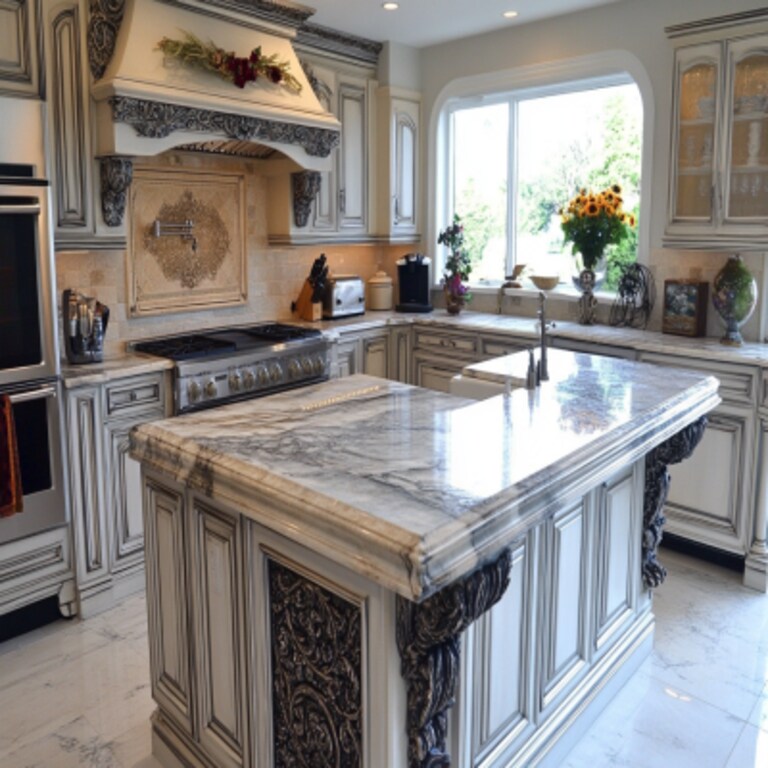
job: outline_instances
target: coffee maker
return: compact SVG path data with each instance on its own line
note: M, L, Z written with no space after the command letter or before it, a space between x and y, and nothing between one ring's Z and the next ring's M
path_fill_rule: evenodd
M73 364L100 362L103 360L103 343L109 317L109 309L98 301L73 290L65 289L62 295L62 312L64 323L64 343L67 360Z
M395 308L399 312L405 312L424 313L431 312L433 308L430 302L430 258L418 253L412 253L406 255L397 262L399 289L399 301Z

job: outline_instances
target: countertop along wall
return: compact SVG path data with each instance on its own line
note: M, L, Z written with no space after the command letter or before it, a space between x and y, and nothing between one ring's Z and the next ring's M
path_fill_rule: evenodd
M435 111L443 91L453 80L508 71L511 78L521 79L533 68L561 66L569 60L621 52L631 54L644 69L650 88L652 103L643 107L654 111L650 169L650 178L644 177L642 183L648 220L639 260L653 269L658 295L665 279L688 278L710 282L730 253L713 248L713 252L679 251L661 248L667 213L674 50L682 41L669 39L664 32L665 26L763 8L766 3L755 0L733 0L725 4L720 0L626 0L530 24L511 23L509 28L425 48L420 53L423 117L426 133L426 148L423 154L425 188L431 187L435 165ZM765 254L749 254L744 259L761 287L761 300L758 309L743 330L746 340L760 341L760 328L766 326ZM720 335L722 331L714 312L709 310L707 335ZM432 242L436 238L434 222L427 220L422 225L426 242ZM661 302L657 301L650 328L661 330ZM435 210L433 189L422 210ZM749 28L742 25L731 29L740 34ZM478 309L490 310L483 298Z

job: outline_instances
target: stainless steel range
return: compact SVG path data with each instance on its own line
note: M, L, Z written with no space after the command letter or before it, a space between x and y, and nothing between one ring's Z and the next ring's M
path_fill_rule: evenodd
M329 344L319 330L277 323L175 336L136 343L131 346L136 351L174 360L174 413L178 414L260 396L328 379L330 367Z

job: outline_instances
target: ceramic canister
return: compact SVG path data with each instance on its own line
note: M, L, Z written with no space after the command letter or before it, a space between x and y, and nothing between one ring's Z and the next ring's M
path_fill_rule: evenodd
M393 302L393 283L392 278L382 271L378 271L368 282L368 309L373 310L391 310Z

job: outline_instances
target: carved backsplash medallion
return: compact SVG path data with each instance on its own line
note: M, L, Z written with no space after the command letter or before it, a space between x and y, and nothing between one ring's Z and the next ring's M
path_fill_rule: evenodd
M242 303L246 300L244 194L244 178L241 174L221 173L205 173L185 170L136 168L130 194L129 286L129 309L132 316L214 308Z
M362 607L347 600L281 564L269 560L270 621L272 656L274 765L279 766L326 766L330 768L361 768L363 764L362 723Z
M223 221L215 207L196 198L191 191L185 190L175 204L164 203L158 213L157 220L161 223L189 223L189 232L178 236L158 236L152 229L144 235L144 247L154 256L166 278L171 281L177 281L183 288L195 288L206 278L214 280L230 248L229 234Z

